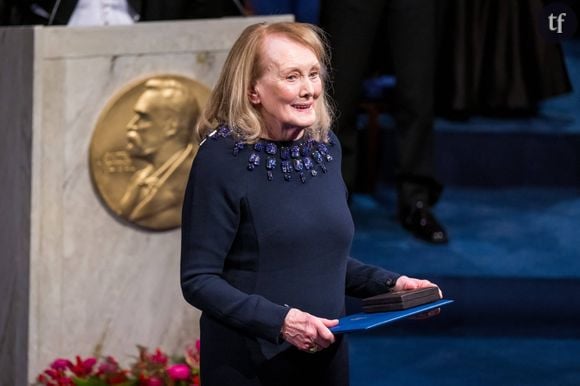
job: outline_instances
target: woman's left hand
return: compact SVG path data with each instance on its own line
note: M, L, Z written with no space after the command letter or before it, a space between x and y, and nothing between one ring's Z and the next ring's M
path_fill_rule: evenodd
M411 290L420 288L431 287L438 287L437 285L427 280L412 278L403 275L398 278L395 285L392 289L394 291ZM440 288L439 290L439 294L441 298L443 297Z
M431 287L437 287L438 289L440 298L443 298L442 293L437 285L427 280L412 278L403 275L398 278L395 285L392 289L394 291L411 290L420 288ZM423 319L438 315L440 313L440 309L438 308L417 315L411 318L416 319Z

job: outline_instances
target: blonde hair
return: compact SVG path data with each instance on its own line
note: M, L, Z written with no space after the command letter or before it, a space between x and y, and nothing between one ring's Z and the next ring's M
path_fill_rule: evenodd
M315 123L306 129L306 134L313 140L325 142L332 123L333 113L326 91L325 85L328 79L329 57L326 40L323 31L316 26L304 23L286 22L278 22L273 24L262 23L251 25L244 30L234 44L228 55L217 83L213 90L197 124L196 130L199 140L203 139L218 125L224 124L230 127L238 138L245 142L250 143L256 142L262 134L266 132L265 124L258 110L250 103L249 92L255 81L261 76L264 69L261 63L261 48L266 36L275 34L283 36L312 50L320 63L323 86L323 90L316 107L317 118Z

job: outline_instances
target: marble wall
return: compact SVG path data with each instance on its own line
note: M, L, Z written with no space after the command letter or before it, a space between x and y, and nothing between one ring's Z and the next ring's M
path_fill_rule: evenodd
M2 141L1 231L0 287L7 296L0 304L0 326L2 334L0 353L0 384L20 385L24 373L31 379L54 358L91 354L98 343L102 350L123 360L136 353L136 345L160 347L173 354L198 337L198 312L184 302L179 287L179 231L151 232L140 230L117 221L105 208L93 188L88 168L88 150L95 123L109 98L130 82L153 74L172 73L190 77L210 87L215 83L230 46L245 26L264 20L288 20L287 16L154 23L98 28L35 27L26 29L0 30L0 52L14 52L11 57L3 55L0 60L0 119L5 135Z

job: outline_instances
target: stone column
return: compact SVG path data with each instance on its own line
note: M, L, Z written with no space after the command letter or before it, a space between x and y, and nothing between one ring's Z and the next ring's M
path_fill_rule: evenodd
M115 219L99 199L90 180L88 150L95 122L111 96L132 81L153 74L173 73L191 78L211 88L216 81L228 51L243 28L259 21L289 20L288 17L261 17L135 24L131 26L73 28L67 27L14 27L0 29L0 162L0 244L0 292L3 296L0 306L0 385L25 385L56 357L88 356L99 343L104 353L114 355L123 362L136 353L136 345L161 348L170 353L179 353L185 344L198 338L198 312L184 302L179 287L179 230L156 232L140 230Z

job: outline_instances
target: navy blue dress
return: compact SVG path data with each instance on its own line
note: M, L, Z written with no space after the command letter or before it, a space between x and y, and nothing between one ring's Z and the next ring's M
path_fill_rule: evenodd
M201 310L201 378L203 386L254 385L348 385L348 355L345 341L339 337L331 347L315 354L301 352L280 338L280 330L289 308L297 308L316 316L333 319L344 315L345 293L359 298L387 292L399 275L358 261L349 257L354 228L346 198L347 194L340 170L340 146L334 134L330 134L329 144L321 144L313 141L277 142L260 141L257 145L240 145L227 128L221 127L202 144L193 163L185 195L182 220L181 284L185 300Z

